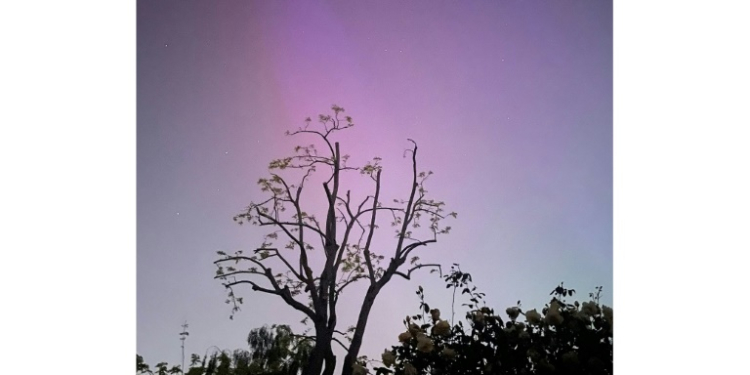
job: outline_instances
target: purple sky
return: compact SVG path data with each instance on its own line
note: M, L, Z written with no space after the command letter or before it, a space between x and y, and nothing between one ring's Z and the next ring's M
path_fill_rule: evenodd
M304 118L327 112L333 102L342 106L357 124L340 137L342 151L360 162L377 155L384 159L383 185L388 198L407 196L409 160L401 158L409 137L418 141L420 168L436 172L426 188L459 214L451 234L417 253L425 262L460 263L487 295L487 305L503 309L521 299L525 308L541 307L560 280L584 297L598 285L604 286L604 304L612 303L612 4L608 1L506 1L138 1L137 20L137 196L137 350L151 365L161 361L180 364L179 327L186 319L191 327L185 353L204 353L211 346L229 349L245 348L247 332L266 323L297 323L303 317L274 297L238 289L247 302L232 322L221 283L212 279L217 250L253 249L259 243L261 231L232 223L232 217L252 200L262 197L255 184L271 159L289 154L294 144L310 140L285 137L283 132L298 127ZM450 312L450 296L440 279L425 272L408 281L397 279L382 292L372 312L362 353L377 358L385 347L395 344L403 316L417 312L416 287L423 285L430 305ZM342 296L340 327L352 325L361 300Z

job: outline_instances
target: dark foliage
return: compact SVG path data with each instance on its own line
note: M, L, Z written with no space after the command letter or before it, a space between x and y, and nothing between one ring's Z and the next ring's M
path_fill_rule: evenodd
M424 301L424 292L421 288L416 292L420 299L420 314L407 317L404 322L408 329L398 337L402 344L384 353L382 357L385 367L375 367L376 374L416 375L421 374L450 374L454 375L471 374L612 374L613 358L612 309L599 303L600 287L590 295L591 301L568 303L565 298L574 294L575 290L565 288L562 283L551 292L552 298L539 314L535 309L523 312L519 305L505 309L505 318L483 303L484 293L476 292L476 287L471 286L471 276L454 266L451 274L445 277L448 289L461 290L462 295L468 294L466 326L461 321L454 325L440 319L440 311L429 307ZM428 311L432 320L428 323L424 317Z

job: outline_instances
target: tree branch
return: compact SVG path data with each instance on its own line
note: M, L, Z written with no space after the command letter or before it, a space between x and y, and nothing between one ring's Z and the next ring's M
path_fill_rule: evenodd
M409 200L406 207L401 231L399 235L399 239L396 251L396 257L401 257L402 247L407 228L411 220L410 215L413 208L414 201L414 197L418 186L417 179L417 163L416 159L417 151L417 143L410 139L409 140L415 146L412 152L413 176L412 187Z
M237 281L231 282L223 284L227 289L235 285L242 284L251 284L254 291L259 291L264 293L278 295L288 304L299 311L304 313L315 321L316 320L315 313L309 308L292 297L288 288L280 289L277 284L274 286L274 290L265 288L250 280L241 280Z
M273 222L259 222L260 226L265 226L272 225L282 227L282 230L286 228L283 226L299 226L299 223L292 222L280 221L268 215L263 213L259 213L259 215L268 220L270 220ZM319 230L319 229L308 224L303 222L302 225L304 227L312 230L321 236L324 236L323 232ZM290 233L285 231L290 238L296 242L300 241Z
M408 257L410 252L414 250L417 247L437 242L434 238L429 240L421 241L413 243L410 244L405 247L403 252L402 255L402 260L406 261Z
M289 262L281 255L278 249L274 248L261 248L254 250L254 252L267 251L273 251L276 253L273 255L269 255L268 258L272 257L276 257L280 258L285 265L293 274L299 281L307 283L307 279L300 274L296 272ZM241 256L227 256L226 258L215 261L214 260L214 264L218 264L223 262L232 261L238 262L241 260L245 260L254 263L260 267L265 271L267 268L260 261L256 259L251 257ZM222 276L229 276L233 274L251 273L264 274L259 272L245 271L235 271L232 273L227 273Z
M337 289L336 291L337 297L345 287L354 282L360 279L365 278L368 276L360 275L356 275L348 280L338 288Z
M408 280L410 280L411 273L414 271L424 267L435 267L439 269L442 278L442 272L441 265L437 264L420 264L408 270L406 274L403 273L398 271L394 272L394 275L398 275Z
M370 247L373 236L375 230L375 226L378 202L380 191L381 173L382 169L378 169L376 176L376 187L373 202L372 212L368 236L366 241L364 250L365 260L368 271L371 284L374 284L376 281L371 259L370 254Z
M306 340L311 340L315 341L317 339L313 336L301 335L290 333L290 336L303 339L303 341ZM331 340L337 342L346 351L348 351L348 347L341 342L341 341L334 337L332 337Z

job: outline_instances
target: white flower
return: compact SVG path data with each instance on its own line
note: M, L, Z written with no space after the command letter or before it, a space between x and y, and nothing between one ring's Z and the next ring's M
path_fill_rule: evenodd
M354 363L352 366L353 369L352 374L355 375L366 375L367 373L367 369L363 366L358 363Z
M603 314L604 316L607 321L611 323L613 318L613 310L612 308L605 305L602 306Z
M528 356L532 361L536 363L541 357L540 353L535 350L536 349L531 348L527 350L527 354Z
M530 310L525 313L526 319L529 324L537 324L542 321L541 320L541 316L535 309L531 310Z
M575 351L571 351L567 352L562 355L562 359L563 363L572 364L576 364L579 362L578 355Z
M445 346L441 353L446 357L451 359L454 358L455 358L456 354L455 350L451 349Z
M433 326L432 331L433 335L446 336L450 334L450 330L451 328L449 324L446 320L442 320L438 322Z
M407 343L412 337L411 333L408 331L406 331L398 335L398 340L403 343Z
M430 312L433 322L436 322L440 320L440 310L438 309L431 309Z
M391 351L386 350L382 353L381 357L383 362L386 367L391 367L395 362L396 358L395 354Z
M417 350L421 351L422 352L427 353L431 352L434 348L434 346L433 342L430 338L425 335L420 333L417 337Z
M577 311L572 315L575 317L587 323L588 325L591 321L591 320L590 316L589 316L582 311Z
M508 315L512 321L516 321L515 320L518 316L520 312L519 308L517 307L510 307L506 309L507 316Z
M559 311L560 306L557 302L553 302L545 315L545 320L548 324L557 325L561 324L564 319Z
M543 360L539 361L537 365L540 370L546 373L550 373L555 371L555 366L549 363L546 359L541 359Z
M406 363L404 367L404 374L407 375L416 375L417 373L417 369L410 363Z
M545 317L545 321L550 324L554 325L558 325L562 323L564 320L563 316L556 311L549 311Z
M474 311L473 314L473 319L474 323L476 323L480 324L484 322L484 318L485 318L484 314L480 311Z
M591 357L587 362L587 367L588 367L595 370L599 370L604 369L605 365L603 361L596 357Z
M599 313L599 308L596 304L595 302L591 301L589 302L584 302L582 305L582 309L581 309L584 314L588 316L593 316Z
M609 333L611 334L613 331L613 309L610 307L606 306L602 306L603 314L606 320L609 324Z

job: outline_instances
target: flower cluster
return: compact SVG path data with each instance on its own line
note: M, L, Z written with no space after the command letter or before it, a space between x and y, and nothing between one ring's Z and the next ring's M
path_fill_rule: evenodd
M442 319L438 309L429 310L430 323L419 325L409 318L405 322L407 329L397 337L401 345L393 347L382 354L383 367L375 367L375 374L413 375L422 374L436 375L441 374L554 374L612 374L612 308L599 304L598 297L591 301L569 304L560 298L573 292L558 286L554 297L540 312L536 309L523 311L519 305L507 308L503 316L495 314L494 310L485 306L480 308L474 303L466 315L467 325L460 321L453 325Z

